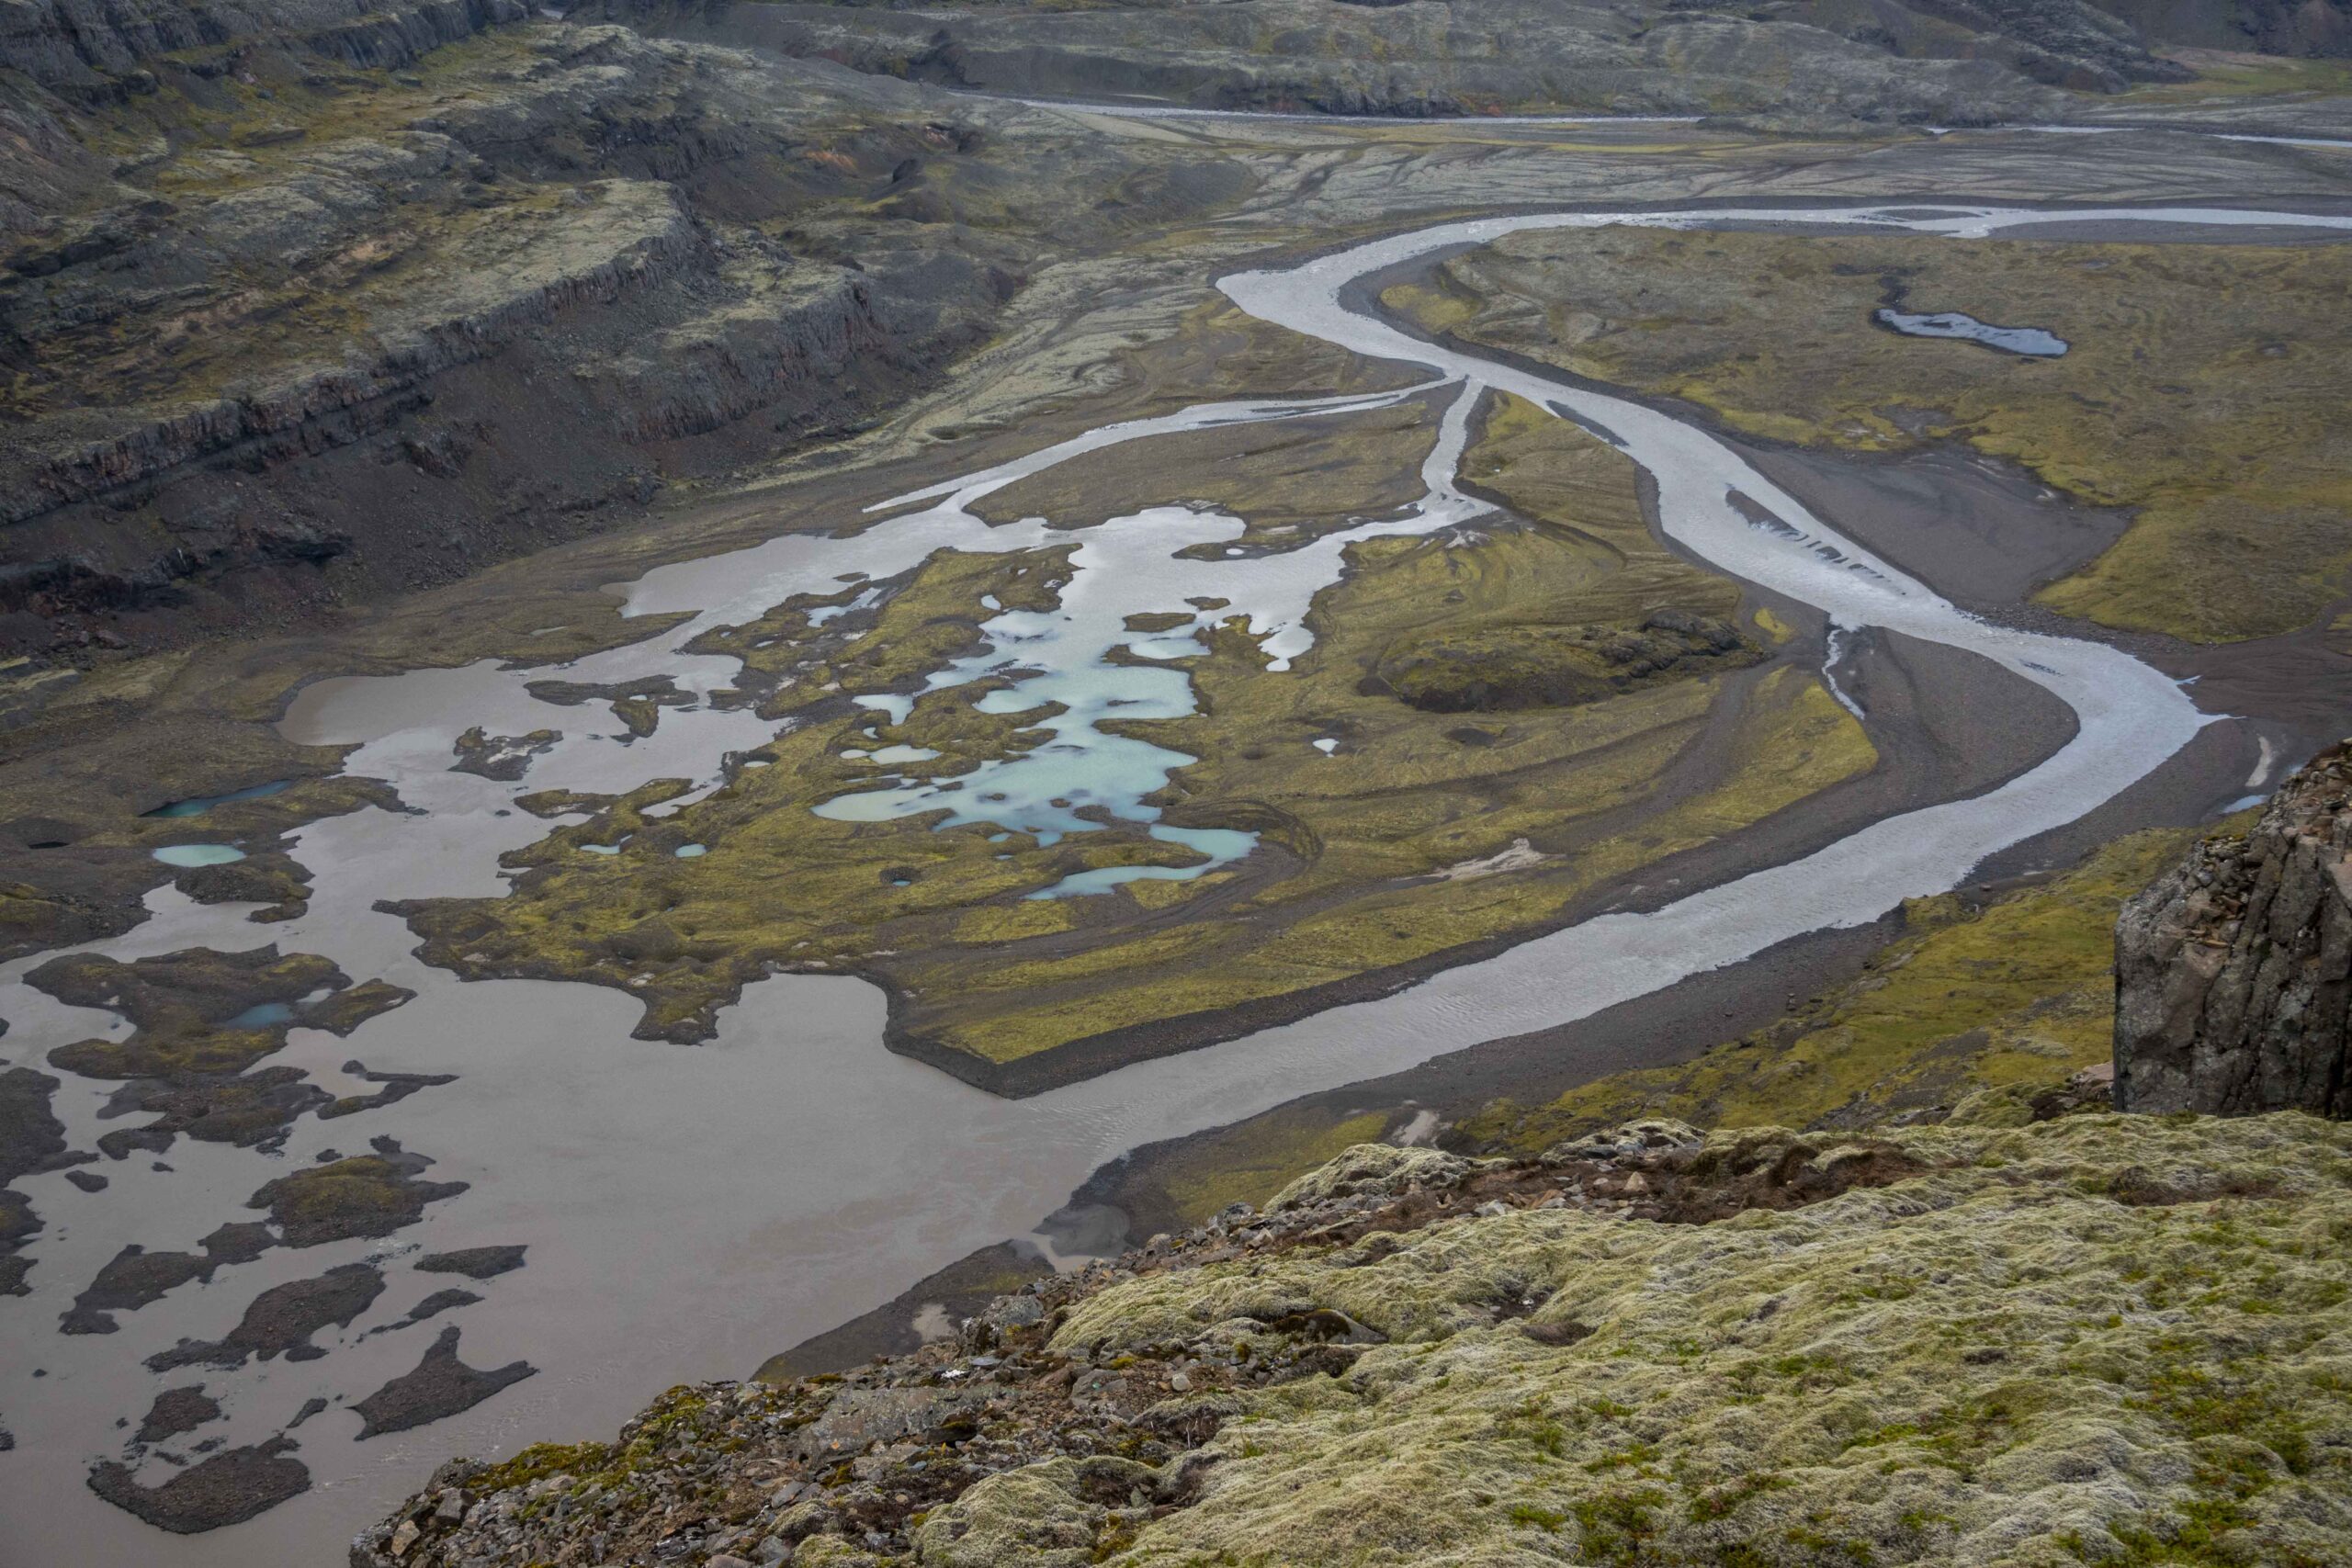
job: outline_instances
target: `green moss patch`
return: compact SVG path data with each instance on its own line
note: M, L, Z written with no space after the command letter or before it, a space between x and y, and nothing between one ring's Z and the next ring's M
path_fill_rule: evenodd
M1482 1143L1527 1150L1651 1114L1717 1126L1858 1126L1899 1114L1957 1106L1973 1096L2018 1096L2108 1059L2113 1032L2112 933L2119 907L2182 853L2194 830L2154 829L2118 840L2045 884L2011 892L1974 909L1948 896L1905 906L1906 934L1872 957L1859 978L1813 1000L1781 1022L1679 1066L1617 1074L1575 1089L1541 1108L1497 1104L1460 1123L1463 1134Z
M2041 592L2048 606L2112 626L2215 642L2275 634L2307 625L2352 586L2352 433L2337 414L2352 388L2352 321L2339 307L2352 257L2342 245L2123 244L1844 234L1833 238L1611 229L1519 234L1443 264L1434 286L1392 289L1386 301L1431 327L1554 363L1582 376L1697 401L1751 435L1864 451L1899 451L1950 438L2024 465L2046 484L2087 505L2135 508L2129 532L2095 562ZM1965 342L1900 337L1873 324L1887 304L2050 330L2072 345L2064 357L2027 360Z
M1752 1212L1711 1225L1669 1225L1554 1207L1468 1220L1328 1253L1306 1251L1136 1279L1080 1303L1054 1342L1101 1358L1272 1310L1331 1309L1385 1336L1341 1378L1268 1389L1212 1445L1221 1458L1202 1501L1147 1528L1113 1562L1380 1564L1562 1561L1632 1564L2331 1562L2352 1550L2352 1420L2342 1347L2352 1335L2352 1268L2337 1240L2352 1219L2352 1131L2286 1113L2240 1122L2080 1116L2012 1131L1954 1127L1887 1134L1925 1173L1784 1213ZM2135 1208L2106 1194L2134 1173L2160 1175L2188 1201ZM1532 1299L1532 1316L1497 1322L1493 1303Z

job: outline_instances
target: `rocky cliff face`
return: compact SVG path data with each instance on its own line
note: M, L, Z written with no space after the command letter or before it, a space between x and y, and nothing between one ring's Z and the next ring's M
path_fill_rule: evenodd
M1294 108L1406 116L1555 108L1678 114L1774 114L1967 124L2061 112L2051 86L2113 92L2134 81L2179 79L2188 73L2150 54L2132 26L2081 0L1804 0L1762 7L1738 0L1670 0L1637 5L1563 0L1413 0L1391 5L1294 0L1094 5L1048 9L978 5L909 11L885 6L782 6L722 0L603 0L608 14L687 33L757 41L791 53L836 59L865 71L995 91L1098 99L1138 96L1226 108Z
M2339 1119L2352 1113L2352 743L2323 754L2286 781L2249 835L2205 840L2182 863L2126 906L2117 930L2116 1105L2125 1111L2239 1114L2290 1107Z
M392 13L301 0L258 18L170 9L16 7L6 57L27 73L0 85L0 651L78 660L90 646L145 649L293 620L327 606L444 582L507 556L634 520L665 483L763 459L878 412L985 335L1032 269L1103 239L1102 210L1172 219L1248 188L1250 179L1191 181L1148 215L1130 211L1136 155L1052 116L977 103L945 111L897 84L607 27L525 21L509 0ZM363 23L390 41L354 43Z
M2239 51L2259 51L2296 56L2342 56L2352 53L2352 0L2098 0L2098 7L2135 25L2146 38L2175 45Z
M163 57L277 39L298 43L318 56L347 65L379 68L408 63L432 49L528 14L519 0L231 0L229 4L201 4L187 0L18 0L0 10L0 61L45 86L104 97L154 90L159 78L145 67Z
M2326 1359L2352 1325L2352 1261L2320 1239L2352 1219L2352 1130L2298 1115L2155 1123L2100 1113L2002 1130L1956 1123L1877 1134L1695 1134L1678 1123L1640 1123L1516 1163L1363 1145L1250 1211L996 1301L950 1339L835 1377L675 1388L612 1441L537 1446L492 1466L457 1461L351 1550L354 1568L523 1568L524 1564L1021 1568L1141 1562L1701 1564L2344 1562L2352 1551L2351 1425Z

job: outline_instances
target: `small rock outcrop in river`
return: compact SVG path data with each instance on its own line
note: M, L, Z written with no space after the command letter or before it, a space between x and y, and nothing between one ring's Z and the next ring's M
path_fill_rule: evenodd
M2325 752L2288 780L2246 838L2212 838L2194 847L2186 862L2126 906L2117 929L2116 1105L2133 1111L2194 1111L2227 1114L2294 1108L2341 1119L2352 1115L2352 1021L2347 1021L2352 956L2352 742Z

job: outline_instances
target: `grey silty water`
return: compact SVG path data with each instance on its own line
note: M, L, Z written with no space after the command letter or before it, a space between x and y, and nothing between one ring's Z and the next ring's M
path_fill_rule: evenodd
M1503 390L1609 430L1655 480L1665 532L1723 570L1825 611L1841 627L1879 626L1988 658L2069 704L2079 729L2059 751L1991 792L1891 818L1805 857L1637 914L1608 914L1394 995L1015 1102L994 1099L882 1049L880 994L849 978L782 974L751 987L702 1050L632 1042L635 1001L613 989L527 980L460 983L413 956L413 939L377 899L500 894L497 855L546 831L510 802L525 789L624 790L660 776L711 787L774 728L738 709L674 709L634 745L589 709L548 707L495 665L313 684L285 721L296 739L355 743L349 771L394 781L417 816L366 810L303 828L293 851L318 878L308 914L270 929L160 889L149 924L97 949L127 957L197 945L244 950L266 939L416 989L418 999L340 1040L298 1029L278 1058L337 1093L361 1089L339 1064L460 1077L352 1122L297 1122L279 1163L221 1145L176 1144L166 1173L115 1162L107 1191L84 1194L53 1176L27 1179L43 1217L30 1295L0 1303L12 1343L34 1348L0 1371L0 1406L20 1444L0 1472L15 1560L225 1565L319 1561L451 1452L508 1450L524 1438L602 1436L669 1382L746 1372L763 1355L870 1306L977 1245L1028 1228L1105 1158L1490 1038L1588 1015L1813 929L1868 922L1901 898L1951 888L1988 853L2074 819L2163 764L2207 721L2166 677L2115 649L1984 625L1833 530L1703 432L1643 406L1420 342L1341 303L1351 280L1429 253L1525 229L1757 220L1973 237L2056 220L2351 228L2347 220L2186 208L2038 212L1958 207L1919 218L1844 209L1520 216L1426 229L1222 285L1252 315L1374 356L1427 367L1429 383L1385 398L1216 404L1112 428L884 506L903 513L846 540L799 535L651 573L624 589L631 614L691 609L694 621L661 637L580 660L570 675L591 682L665 673L696 695L731 683L734 661L682 651L690 637L856 571L888 576L944 547L1001 550L1081 541L1060 674L1076 679L1118 617L1196 592L1229 599L1283 659L1309 647L1304 611L1363 531L1442 529L1476 515L1453 482L1476 392ZM297 1433L317 1489L248 1525L172 1542L94 1499L81 1479L159 1386L136 1363L179 1337L218 1337L260 1288L375 1256L396 1284L325 1359L213 1377L230 1442L261 1441L312 1394L355 1396L414 1364L422 1346L406 1332L356 1341L443 1281L399 1267L406 1251L516 1242L530 1260L457 1316L473 1365L528 1357L543 1372L450 1422L358 1445L349 1412L331 1409ZM1239 532L1237 519L1151 508L1073 536L979 523L966 509L986 491L1114 442L1244 420L1316 418L1409 395L1445 404L1419 506L1283 554L1171 562L1172 547ZM437 1160L431 1176L475 1185L394 1239L279 1251L121 1317L118 1335L63 1338L50 1330L74 1294L121 1244L188 1248L273 1174L379 1134ZM55 1043L122 1029L110 1013L66 1008L17 983L32 959L1 968L7 1060L37 1062ZM565 730L519 786L448 771L454 738L478 723L493 733ZM68 1077L57 1102L76 1147L105 1129L106 1087Z
M1963 312L1910 313L1884 307L1875 312L1875 321L1904 335L1972 341L2023 356L2052 357L2064 355L2070 346L2066 341L2043 329L2029 327L2004 327L1985 323Z

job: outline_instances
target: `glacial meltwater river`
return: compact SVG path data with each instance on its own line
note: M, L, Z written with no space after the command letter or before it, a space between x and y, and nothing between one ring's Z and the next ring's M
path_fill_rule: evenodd
M1043 831L1088 831L1064 799L1148 820L1141 800L1182 757L1095 730L1097 716L1184 712L1193 699L1181 673L1104 662L1111 648L1184 634L1125 632L1125 615L1224 598L1291 658L1310 645L1305 613L1353 538L1453 526L1489 510L1453 481L1477 395L1506 390L1604 432L1654 479L1665 531L1722 571L1821 609L1842 628L1877 627L1973 653L2053 694L2077 716L2073 739L1997 789L1883 819L1814 853L1639 914L1607 914L1385 998L1012 1102L884 1050L881 994L852 977L781 975L752 986L698 1049L630 1040L639 1004L616 990L548 981L460 982L413 957L413 937L377 900L502 893L498 857L547 831L510 802L527 790L623 791L662 776L713 786L775 728L741 709L665 708L654 735L626 744L599 708L548 706L525 689L548 672L479 666L311 685L283 723L296 740L356 744L348 772L391 781L414 814L366 810L301 829L293 852L316 876L307 914L269 928L160 889L147 924L92 949L120 957L273 942L419 993L343 1040L299 1029L277 1057L335 1092L366 1092L340 1065L458 1077L357 1118L297 1122L279 1156L180 1139L164 1158L105 1162L109 1187L85 1193L53 1173L22 1182L43 1219L28 1297L0 1300L0 1417L18 1444L0 1460L0 1560L15 1568L124 1562L241 1568L340 1562L343 1542L454 1453L492 1454L531 1439L603 1437L670 1382L748 1373L765 1356L880 1303L979 1245L1028 1232L1100 1164L1133 1147L1243 1118L1303 1093L1399 1070L1442 1053L1589 1015L1812 930L1871 922L1903 898L1951 889L1990 853L2074 820L2161 766L2209 720L2170 678L2111 647L1986 625L1838 533L1706 433L1657 410L1421 342L1342 304L1349 282L1433 252L1537 228L1771 222L1970 238L2059 222L2352 228L2351 220L2205 209L2034 209L1900 207L1521 215L1425 229L1221 284L1245 311L1367 355L1428 367L1427 384L1384 397L1212 405L1102 430L923 493L876 502L888 520L851 539L799 535L654 571L622 589L630 615L692 610L692 621L653 640L581 660L563 675L589 683L667 675L697 698L733 682L735 661L681 651L699 631L749 620L789 595L906 570L934 550L1079 547L1061 610L989 623L994 647L940 679L974 679L1001 660L1043 671L1020 694L1068 703L1052 746L967 779L972 815ZM981 523L967 508L989 491L1090 449L1223 423L1311 417L1425 396L1443 421L1418 508L1285 553L1175 559L1175 550L1238 536L1237 518L1156 507L1076 533ZM390 1239L278 1248L119 1317L115 1335L62 1337L57 1316L122 1246L189 1250L267 1179L384 1134L435 1162L427 1177L473 1184ZM93 1461L116 1455L157 1391L201 1378L229 1416L181 1440L264 1441L314 1395L336 1402L293 1434L313 1490L247 1524L170 1539L96 1499L83 1483ZM385 1294L316 1360L156 1378L140 1361L183 1337L219 1337L262 1288L361 1259L387 1260ZM472 1366L528 1359L540 1371L459 1417L361 1443L347 1403L402 1371L450 1321ZM1 1059L40 1066L54 1045L127 1029L112 1012L64 1007L20 982L49 953L0 969ZM366 1337L449 1281L401 1261L419 1250L526 1244L527 1266L478 1287L485 1300L422 1326ZM519 785L449 771L455 739L476 725L493 734L564 731ZM67 1075L55 1102L75 1148L92 1145L111 1086ZM828 808L896 816L933 803L913 784ZM1235 834L1198 844L1213 860L1247 851Z

